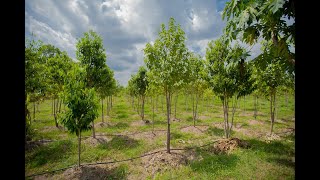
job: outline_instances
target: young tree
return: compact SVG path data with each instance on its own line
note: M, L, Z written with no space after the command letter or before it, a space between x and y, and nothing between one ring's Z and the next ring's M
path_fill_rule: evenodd
M104 66L106 67L101 68L99 73L101 76L100 75L101 80L97 86L97 91L99 95L101 100L101 104L102 108L101 107L102 115L102 121L104 124L104 115L103 100L108 96L111 94L113 86L113 81L114 77L113 72L108 66Z
M200 97L203 93L206 88L206 83L203 75L204 73L204 62L199 55L198 55L191 53L189 60L190 62L190 70L189 81L190 79L189 86L192 97L192 106L193 114L194 128L195 126L195 122L197 118L198 106L199 99Z
M188 55L186 46L184 41L186 40L184 31L181 29L180 25L175 25L175 20L171 17L169 21L168 30L163 23L161 26L161 30L158 37L155 41L153 45L147 42L144 52L146 57L145 60L146 65L149 70L148 77L150 82L158 86L164 92L166 96L167 116L167 153L170 153L170 124L171 104L172 94L174 91L174 89L182 85L186 77L188 64L187 55Z
M146 92L148 86L147 73L147 69L146 71L145 67L141 66L138 71L136 75L133 80L134 85L133 87L137 89L135 91L138 96L138 101L141 100L141 113L139 113L143 121L144 121L144 106L145 102Z
M68 108L66 112L61 116L60 122L67 128L70 133L76 133L78 140L78 166L80 167L81 142L81 132L91 129L90 123L94 122L94 119L98 117L98 100L94 88L87 88L85 81L86 75L86 71L82 68L77 67L68 73L68 78L65 83L66 83L65 88L63 95L64 102Z
M270 135L272 135L273 131L275 112L275 107L276 95L279 87L284 83L285 73L289 73L286 68L287 68L281 57L276 57L272 50L273 49L269 47L272 46L272 42L268 41L270 42L265 42L262 47L263 53L256 58L255 57L254 68L254 76L257 82L259 88L261 92L263 92L270 102L270 108L271 124Z
M26 126L25 133L28 138L28 132L30 132L31 124L31 119L30 110L28 109L28 105L30 102L34 102L38 101L41 97L45 96L45 94L47 90L47 79L46 68L45 63L42 62L40 57L41 53L40 48L43 42L39 41L35 41L34 39L26 39L25 52L25 110Z
M71 68L71 58L69 57L68 56L66 52L62 52L57 48L51 45L46 45L51 48L50 49L51 55L47 57L46 61L47 67L47 71L49 75L50 94L53 98L53 105L54 105L53 109L53 113L56 127L58 128L58 123L57 118L59 112L60 114L61 110L61 106L62 102L58 95L63 91L63 89L64 81L66 77L65 76L67 73ZM47 50L43 53L47 53L49 50L45 48L43 48L43 50ZM55 101L57 98L57 102Z
M215 94L219 96L219 97L222 102L224 114L224 127L225 137L228 138L230 137L231 127L229 123L228 117L229 107L229 101L234 95L237 91L236 80L235 76L239 70L237 65L237 61L232 56L234 55L228 45L224 37L222 37L215 41L210 41L206 50L206 64L208 75L207 80Z
M76 45L76 56L79 61L80 61L80 65L86 70L86 75L85 82L87 87L90 88L94 87L98 88L98 87L101 83L101 69L108 65L106 65L106 55L105 50L103 46L103 42L101 37L95 32L91 30L89 32L85 32L83 38L79 39ZM92 128L93 138L95 138L94 120L93 122L92 120Z

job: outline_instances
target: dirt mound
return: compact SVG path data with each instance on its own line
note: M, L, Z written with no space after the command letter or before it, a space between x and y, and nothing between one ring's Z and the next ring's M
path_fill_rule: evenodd
M264 137L264 140L268 143L269 143L276 140L281 140L281 137L279 135L272 133L271 135L270 133L268 134Z
M151 122L148 120L147 119L148 122L141 120L136 120L138 121L134 121L129 125L132 126L145 126L147 124L152 124L152 122Z
M238 147L244 148L248 148L250 147L249 143L243 140L241 140L237 138L233 138L229 139L224 139L217 141L214 145L209 148L209 152L210 151L216 154L229 153L233 150Z
M99 145L100 144L105 143L111 140L105 136L96 136L96 138L90 137L89 137L84 140L83 139L83 143L88 145L91 146L95 147Z
M100 127L104 127L109 126L112 124L105 122L99 122L95 124L95 127L99 128Z
M156 153L152 155L143 157L142 159L142 163L144 167L147 172L152 174L153 175L158 172L161 172L187 164L188 160L187 156L185 155L181 152L171 152L170 154L164 151L158 153Z
M150 142L153 142L154 139L160 137L158 136L162 136L166 134L166 131L164 130L157 130L159 131L154 131L154 133L150 132L152 131L145 132L141 132L132 134L127 134L131 137L138 140L142 140Z
M181 128L181 131L184 132L191 133L189 132L197 134L201 134L205 133L205 131L210 127L208 126L195 126L197 127L192 126L189 126Z
M264 123L260 121L256 120L250 120L247 122L251 125L263 125Z

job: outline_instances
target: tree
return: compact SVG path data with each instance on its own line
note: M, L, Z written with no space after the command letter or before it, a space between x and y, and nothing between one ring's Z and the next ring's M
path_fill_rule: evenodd
M224 127L225 137L229 139L232 126L229 123L228 117L229 107L229 101L239 90L236 84L237 82L237 73L241 72L238 65L238 59L234 57L238 54L234 53L237 52L230 48L225 38L221 36L221 38L215 41L210 41L206 50L206 59L207 75L207 80L210 86L214 92L219 97L222 102L224 114Z
M76 45L76 56L79 61L80 61L80 65L83 66L86 71L86 75L85 82L87 87L90 88L95 87L97 88L101 83L101 69L108 65L106 65L106 55L105 50L103 46L103 42L101 37L95 32L91 30L89 32L85 32L83 38L79 39ZM92 126L93 138L95 138L94 121L92 121Z
M254 77L257 82L259 88L261 92L265 93L264 94L270 102L270 114L271 124L270 133L272 136L274 123L275 115L275 109L276 95L279 87L284 84L286 75L286 73L289 73L286 68L287 67L283 61L282 57L275 57L273 53L271 52L270 54L270 47L272 46L272 42L268 41L263 43L262 49L264 53L263 53L256 58L254 64Z
M146 71L145 67L141 66L138 71L136 75L134 76L132 76L132 87L135 95L136 94L138 97L138 101L141 101L141 113L138 109L138 111L143 121L144 121L144 108L146 93L148 85L147 70ZM131 81L130 84L131 86Z
M182 85L186 79L188 63L187 56L188 55L186 46L184 41L186 40L184 31L181 29L180 25L175 25L175 21L174 18L170 18L168 28L167 30L164 24L161 25L161 30L158 37L155 41L153 45L147 42L144 52L146 57L145 60L146 65L149 71L148 75L150 82L162 89L166 96L167 116L167 152L170 153L170 124L171 104L172 94L174 91L174 89Z
M28 104L31 102L35 102L39 100L39 98L45 96L47 89L46 67L44 63L41 61L41 56L40 58L41 53L40 48L42 44L42 42L38 40L39 41L35 41L34 39L26 39L25 52L25 108L26 126L25 133L28 138L28 132L31 132L31 118L30 111L28 108Z
M62 124L66 127L70 133L76 133L78 140L78 166L80 167L81 142L81 132L91 129L90 123L94 122L94 119L98 117L98 100L94 88L88 88L85 83L86 72L83 68L75 67L72 71L68 73L68 78L65 85L65 89L63 94L63 98L68 108L66 112L62 116L60 120Z
M113 71L107 66L106 66L99 70L101 72L99 72L101 80L97 86L97 91L100 97L102 106L101 111L102 109L102 121L104 124L104 114L103 101L106 97L111 95L113 87L114 78Z
M195 126L195 122L197 118L198 103L199 101L200 96L201 96L206 88L206 83L203 75L204 73L204 62L199 55L197 55L193 53L191 53L189 58L190 64L189 69L190 67L190 73L189 77L190 83L189 81L190 92L192 96L192 104L193 114L194 128Z
M288 49L291 46L295 47L295 21L292 25L288 25L284 19L286 18L295 20L295 5L294 0L270 0L266 1L258 0L232 0L227 2L223 12L222 19L227 18L227 24L225 29L225 33L228 34L231 39L238 39L237 35L239 34L241 40L251 45L255 44L261 36L266 41L272 40L272 47L276 53L275 56L281 56L283 60L288 60L284 62L290 67L292 72L294 70L295 58L295 54Z
M46 58L47 71L49 76L48 82L49 88L50 93L53 99L53 113L56 127L58 128L57 114L61 112L61 108L62 100L58 98L60 93L63 91L63 87L67 72L71 69L71 64L72 60L68 56L66 52L62 52L57 48L51 45L45 45L42 49L42 53L44 54L43 58ZM55 101L57 98L57 102Z

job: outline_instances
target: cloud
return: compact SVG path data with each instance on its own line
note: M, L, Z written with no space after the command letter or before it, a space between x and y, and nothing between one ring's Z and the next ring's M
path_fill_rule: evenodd
M98 0L94 1L76 0L48 0L44 1L34 0L27 0L25 8L25 32L27 37L33 32L43 41L54 45L67 52L71 58L76 59L75 53L77 40L83 36L83 33L91 29L95 31L102 37L107 56L106 62L109 67L114 70L115 77L122 85L126 85L131 75L137 72L139 67L144 64L143 57L143 49L146 43L154 41L157 37L161 23L167 24L170 17L174 17L177 23L181 25L186 34L187 40L187 46L192 50L204 56L208 41L216 39L222 34L225 23L221 17L221 13L224 7L226 0L181 0L177 1L161 0Z

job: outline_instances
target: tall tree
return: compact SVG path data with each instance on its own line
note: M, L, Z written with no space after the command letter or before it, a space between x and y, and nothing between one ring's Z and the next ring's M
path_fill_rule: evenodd
M78 138L78 165L80 168L81 141L81 132L86 131L91 129L90 123L94 122L94 119L98 117L98 101L95 90L87 87L85 81L86 75L86 71L82 68L76 67L68 73L68 78L65 82L65 89L62 97L68 108L66 112L60 118L61 123L66 127L70 133L75 133Z
M287 71L287 67L283 61L283 57L275 56L270 49L272 45L272 41L268 41L263 43L262 49L263 53L256 58L254 64L254 76L257 82L259 90L264 93L270 103L270 114L271 124L270 133L272 136L275 117L275 110L276 95L279 88L284 84L286 75L290 71Z
M187 48L185 44L185 40L186 40L184 31L181 29L180 25L176 25L174 18L170 18L167 30L164 24L161 25L161 30L158 36L153 45L147 42L144 52L146 57L145 60L146 65L149 70L148 76L150 81L149 82L161 87L166 96L167 116L167 153L170 153L170 124L171 104L172 94L174 91L174 89L182 85L186 77L188 64L187 56L188 56Z
M206 50L206 64L208 76L207 75L207 80L209 84L214 92L219 97L222 102L224 115L224 127L225 137L229 139L232 126L229 123L229 100L235 95L238 90L236 84L237 80L236 75L239 71L238 63L237 59L233 57L234 55L225 38L221 36L221 38L215 41L210 41Z
M101 85L101 69L103 69L106 65L106 55L105 50L103 46L103 42L101 37L95 32L91 30L89 32L85 32L83 37L79 39L76 45L76 56L79 61L80 61L80 65L83 66L86 71L86 79L85 77L86 86L89 88L96 87L97 89L100 83ZM94 120L93 122L92 120L92 128L93 138L95 138Z

